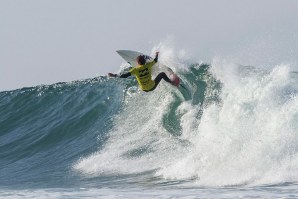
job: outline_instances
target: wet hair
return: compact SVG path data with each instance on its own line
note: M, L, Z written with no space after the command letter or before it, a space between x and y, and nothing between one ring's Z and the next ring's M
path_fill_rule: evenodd
M143 55L141 55L137 57L137 61L139 65L144 65L146 62L145 56Z

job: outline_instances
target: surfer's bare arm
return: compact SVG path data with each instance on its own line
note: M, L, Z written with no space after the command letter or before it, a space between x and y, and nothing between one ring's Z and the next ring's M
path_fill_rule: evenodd
M122 74L120 76L116 74L110 73L108 73L108 76L111 77L115 77L126 78L132 75L131 74L130 72Z

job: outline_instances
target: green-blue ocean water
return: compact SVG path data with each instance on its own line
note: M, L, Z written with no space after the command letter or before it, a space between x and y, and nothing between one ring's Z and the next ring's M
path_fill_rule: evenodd
M291 72L287 66L277 66L267 71L241 66L230 66L230 70L223 70L221 65L192 64L185 70L177 71L184 87L177 88L163 81L154 92L147 93L140 91L134 78L122 79L104 77L25 88L0 93L0 197L15 197L20 194L25 197L46 197L65 198L106 196L125 197L155 197L163 194L173 197L185 197L194 198L210 192L215 197L231 192L231 196L270 196L263 193L273 189L277 197L282 189L290 190L295 189L298 178L298 94L297 73ZM297 191L288 192L297 197Z

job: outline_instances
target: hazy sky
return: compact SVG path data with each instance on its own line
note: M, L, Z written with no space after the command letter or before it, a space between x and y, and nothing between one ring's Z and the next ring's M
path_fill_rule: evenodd
M129 49L149 53L154 46L171 38L176 50L185 49L190 55L198 60L209 62L216 55L246 65L260 65L284 63L289 63L296 67L298 55L298 1L292 0L192 0L25 0L0 0L0 91L41 84L48 84L63 81L68 81L92 77L109 72L116 72L123 61L114 51L121 49Z

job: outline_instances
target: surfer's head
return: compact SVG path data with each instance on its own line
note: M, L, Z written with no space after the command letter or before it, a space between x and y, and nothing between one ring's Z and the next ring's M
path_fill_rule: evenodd
M145 56L143 55L141 55L137 57L137 63L140 65L144 65L146 63Z

